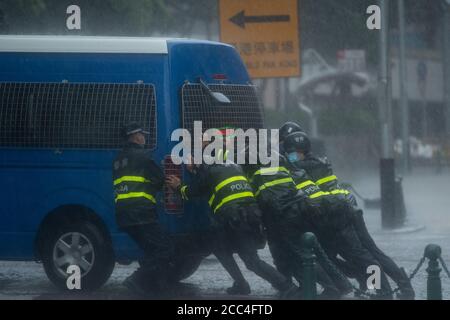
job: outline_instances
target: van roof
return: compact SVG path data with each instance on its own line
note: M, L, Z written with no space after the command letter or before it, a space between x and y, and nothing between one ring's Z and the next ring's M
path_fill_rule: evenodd
M143 53L164 54L168 54L168 47L167 42L171 40L186 42L207 42L202 40L195 41L186 39L166 38L134 37L111 37L89 36L45 36L23 35L8 35L4 36L0 36L0 52L60 52L83 53Z

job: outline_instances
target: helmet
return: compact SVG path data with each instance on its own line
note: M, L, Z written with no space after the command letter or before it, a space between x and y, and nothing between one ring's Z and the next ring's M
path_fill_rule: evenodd
M130 122L123 126L122 131L122 133L121 131L123 137L126 138L131 135L136 133L149 134L151 134L147 131L145 131L143 127L140 123L136 122Z
M311 143L306 133L302 132L295 132L290 134L285 138L284 145L284 149L286 153L297 152L295 151L300 151L306 154L307 153L311 150Z
M281 142L285 141L286 137L290 134L294 132L304 132L304 131L300 125L298 123L289 121L289 122L284 123L280 128L279 131L279 141Z

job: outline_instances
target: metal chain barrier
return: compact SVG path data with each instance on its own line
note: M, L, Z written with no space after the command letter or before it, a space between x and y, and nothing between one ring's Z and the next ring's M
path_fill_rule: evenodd
M357 296L362 296L368 298L381 298L382 296L364 291L354 286L353 287L354 291ZM427 257L423 256L420 260L415 268L408 277L410 281L414 278L424 263ZM393 295L401 289L397 287L384 295ZM450 273L449 271L443 262L442 260L441 263L442 264L445 271L449 277L450 279Z
M446 265L444 260L443 259L441 255L439 258L438 258L442 266L442 267L449 278L450 278L450 272Z

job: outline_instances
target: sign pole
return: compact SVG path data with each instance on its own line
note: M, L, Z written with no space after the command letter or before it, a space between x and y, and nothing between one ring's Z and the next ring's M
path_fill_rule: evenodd
M404 0L398 0L399 29L400 37L399 63L400 61L399 70L399 75L400 95L402 130L402 170L404 175L410 172L410 155L409 132L409 114L408 97L406 89L407 78L406 75L406 66L405 43L405 19Z
M381 128L382 156L380 160L381 218L383 228L393 228L395 225L395 164L393 156L392 133L391 87L389 61L388 52L389 54L388 36L389 24L388 20L389 8L388 0L379 0L379 4L381 11L381 29L379 32L379 61L378 100L381 119Z

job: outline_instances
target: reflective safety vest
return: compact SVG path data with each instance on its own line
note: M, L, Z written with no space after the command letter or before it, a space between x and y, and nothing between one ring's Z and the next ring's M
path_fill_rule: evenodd
M113 183L115 191L115 202L117 202L125 199L138 198L146 199L156 205L156 200L153 194L148 192L148 187L151 181L141 176L122 176L116 179L115 179Z
M311 180L305 180L305 181L298 183L296 186L297 189L303 191L307 197L308 196L310 199L314 199L329 195L330 195L330 192L323 191Z
M254 196L252 189L246 177L241 175L242 176L233 176L226 179L222 181L215 186L213 191L209 199L208 203L215 214L223 205L239 199L248 198L253 198Z
M340 194L343 195L349 195L350 193L348 190L340 188L336 188L337 185L338 187L338 181L336 175L330 175L319 179L314 183L319 187L324 190L328 190L328 192L334 195Z
M295 188L295 183L293 179L290 175L290 173L288 169L282 166L278 167L268 167L262 168L258 170L253 173L251 181L254 188L256 197L260 196L260 194L266 190L272 189L280 187L290 187Z
M255 202L253 190L247 178L245 177L241 167L233 162L227 161L225 164L219 164L203 165L198 168L197 172L193 177L191 185L182 185L179 190L183 200L187 200L191 197L203 196L205 193L209 194L209 198L208 203L214 213L217 213L223 206L231 204L233 202L238 202L243 200Z
M162 171L151 158L145 149L138 145L129 143L118 154L112 164L112 179L114 194L116 221L119 227L125 227L149 223L154 223L157 219L155 208L157 202L156 197L157 193L161 191L164 181L164 175Z
M164 181L164 177L162 171L148 155L143 148L133 144L128 144L118 155L113 164L113 176L114 198L116 204L120 204L121 209L129 202L130 208L139 205L147 206L148 205L153 206L156 202L155 195L161 188Z

